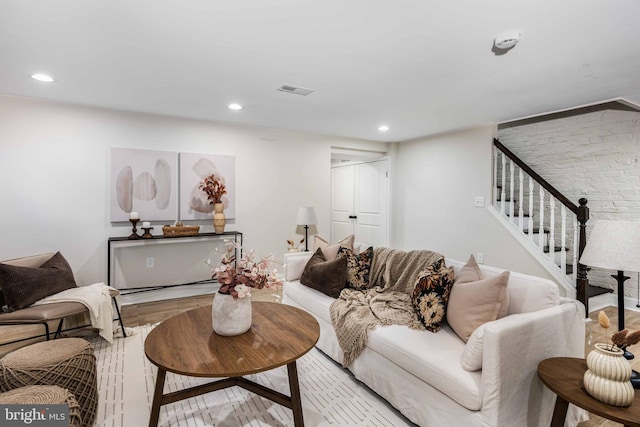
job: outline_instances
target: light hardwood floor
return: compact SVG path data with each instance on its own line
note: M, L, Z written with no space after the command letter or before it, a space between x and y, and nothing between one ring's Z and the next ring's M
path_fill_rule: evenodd
M124 322L127 327L132 327L152 323L160 322L184 311L211 304L212 295L199 296L140 304L127 305L122 307L122 313ZM590 316L594 321L586 328L585 345L585 354L592 350L594 342L606 342L605 332L599 325L597 321L598 312L594 312ZM252 299L262 301L280 301L282 291L275 291L271 289L252 290ZM625 310L625 327L631 331L640 330L640 312ZM609 427L620 426L620 424L605 420L595 415L591 415L590 420L579 425L579 427ZM610 328L609 335L617 329L617 307L608 307L603 310L610 319L612 327ZM639 357L631 361L631 367L640 372L640 344L629 349ZM66 335L81 336L86 335L91 332L85 329L71 332ZM1 346L0 351L0 356L16 346ZM17 346L26 345L22 343Z
M192 309L211 304L212 300L212 295L199 296L169 300L140 304L132 304L123 306L121 310L125 326L132 327L151 323L151 324L163 321L178 314ZM282 290L266 289L255 289L251 291L253 301L276 301L281 298Z

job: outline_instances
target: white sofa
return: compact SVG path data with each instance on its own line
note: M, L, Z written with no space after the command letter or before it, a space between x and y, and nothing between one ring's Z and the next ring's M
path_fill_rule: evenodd
M584 306L579 302L560 297L557 285L546 279L512 272L508 283L509 301L509 316L484 324L483 339L470 339L468 345L473 345L482 362L481 370L471 372L464 369L460 360L467 344L446 325L436 333L411 329L404 326L385 326L370 332L367 347L348 368L354 375L413 422L421 426L549 426L556 397L540 381L536 372L538 363L544 359L557 356L584 357ZM321 332L317 347L340 364L343 355L331 322L329 308L334 299L322 293L301 284L299 279L312 252L285 254L285 278L283 302L306 310L318 320ZM571 405L565 425L574 425L587 418L587 413ZM481 265L482 279L494 276L504 270ZM457 272L465 263L447 259L445 263Z

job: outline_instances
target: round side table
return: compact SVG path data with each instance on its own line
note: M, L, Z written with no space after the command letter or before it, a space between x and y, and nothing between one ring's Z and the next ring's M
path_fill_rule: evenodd
M635 397L631 405L627 407L617 407L606 404L595 399L588 394L583 385L583 376L587 369L586 360L577 358L558 357L543 360L539 363L537 371L540 378L545 385L556 394L557 398L551 423L551 427L563 427L569 402L601 417L629 426L640 427L640 390L635 389Z

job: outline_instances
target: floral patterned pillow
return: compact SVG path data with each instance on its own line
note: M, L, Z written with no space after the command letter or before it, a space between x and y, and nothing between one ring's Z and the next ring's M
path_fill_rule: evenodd
M412 301L414 309L420 320L430 332L436 332L440 329L444 322L446 317L446 311L450 293L454 282L454 275L453 268L445 266L444 257L420 272L412 295Z
M370 287L369 278L371 263L373 256L373 247L370 247L358 254L354 254L353 250L345 247L340 247L338 251L338 258L347 257L347 283L346 287L358 290L365 290Z

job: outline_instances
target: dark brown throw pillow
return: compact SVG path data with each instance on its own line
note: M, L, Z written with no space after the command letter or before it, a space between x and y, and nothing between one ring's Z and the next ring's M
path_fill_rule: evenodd
M347 260L347 280L346 287L352 288L358 290L367 290L370 286L369 279L371 264L373 256L373 247L370 247L359 254L355 254L352 249L344 247L339 247L337 258L345 257Z
M326 261L320 247L314 254L307 263L301 277L300 282L305 285L321 292L331 297L335 298L339 297L341 290L346 286L347 260L345 257L329 261Z
M76 283L71 269L68 263L61 254L58 252L38 268L16 266L0 263L0 287L9 311L19 310L29 306L39 300L67 289L76 287Z

